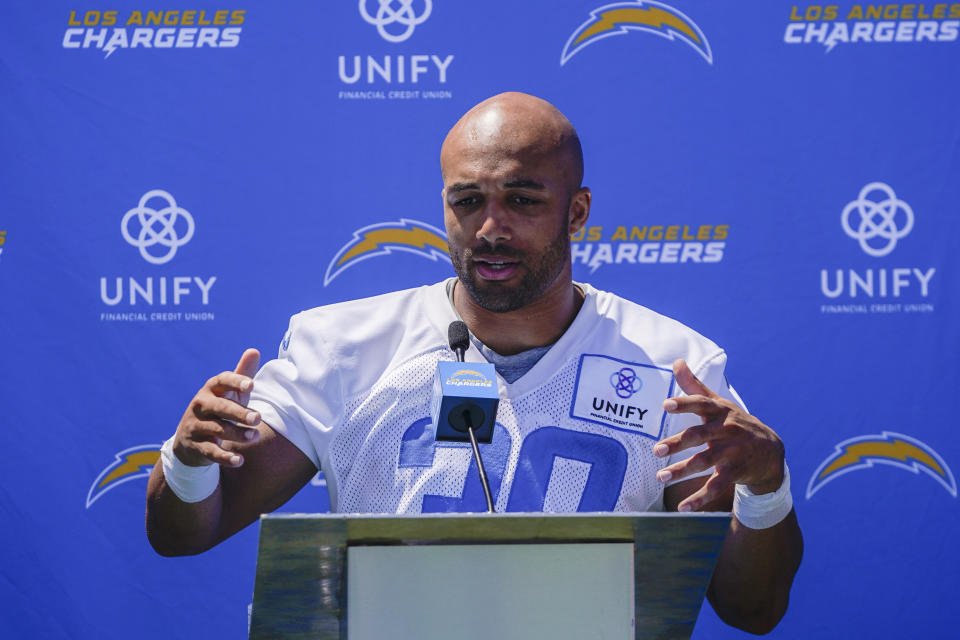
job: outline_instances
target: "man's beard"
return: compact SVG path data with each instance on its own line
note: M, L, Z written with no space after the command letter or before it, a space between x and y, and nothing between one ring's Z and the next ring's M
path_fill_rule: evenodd
M563 228L548 246L538 260L530 260L527 253L513 248L508 245L491 245L485 240L472 248L464 249L460 254L450 245L450 254L452 262L459 279L475 302L483 309L497 313L504 313L519 309L535 301L552 285L563 269L570 254L570 239ZM519 259L523 261L524 274L518 284L511 286L495 281L478 281L475 271L468 267L474 254Z

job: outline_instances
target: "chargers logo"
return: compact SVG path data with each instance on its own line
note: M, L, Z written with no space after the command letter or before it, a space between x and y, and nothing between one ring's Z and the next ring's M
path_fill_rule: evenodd
M902 434L884 431L883 433L857 437L846 440L837 445L833 454L823 462L810 479L806 493L807 499L829 482L845 474L859 469L870 468L876 463L889 465L909 471L916 474L921 470L942 485L953 497L957 497L957 487L953 474L940 455L923 442Z
M487 387L491 387L493 382L487 378L484 374L474 370L459 370L446 380L446 384L453 386L464 386Z
M396 250L414 253L435 261L441 258L449 263L448 245L445 232L429 224L409 219L402 219L398 222L390 222L374 224L355 231L353 239L340 249L329 265L325 275L324 286L328 286L331 281L346 269L363 260L377 256L387 255Z
M592 11L590 18L579 27L569 38L562 52L560 64L564 65L573 55L593 43L611 36L626 34L630 31L645 31L671 40L677 38L688 44L704 58L708 63L712 65L712 53L708 42L702 31L690 18L673 7L650 0L637 0L633 2L620 2L603 6Z
M105 468L98 476L89 489L86 501L86 508L90 508L93 503L108 491L128 481L149 476L150 472L160 456L160 444L150 444L132 447L115 454L115 461Z

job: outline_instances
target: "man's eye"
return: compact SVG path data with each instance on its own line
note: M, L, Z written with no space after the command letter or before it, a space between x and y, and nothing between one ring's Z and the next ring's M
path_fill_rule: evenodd
M479 201L478 197L472 196L459 199L454 202L454 206L459 207L467 207L476 205Z
M526 206L532 205L537 203L537 201L531 198L525 196L519 195L515 195L512 199L515 204Z

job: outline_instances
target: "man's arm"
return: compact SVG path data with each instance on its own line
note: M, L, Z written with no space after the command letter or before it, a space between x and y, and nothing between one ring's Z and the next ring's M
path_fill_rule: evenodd
M764 634L773 629L786 612L791 585L802 555L803 541L795 514L792 510L787 518L771 528L758 530L745 527L734 517L720 552L706 596L719 617L730 625L755 634ZM675 511L682 500L699 490L706 481L706 476L680 482L665 489L664 500L667 511ZM698 509L702 511L730 511L732 507L732 489L719 499Z
M665 483L714 467L713 475L681 481L665 489L664 500L666 510L730 511L732 506L734 484L744 484L757 496L777 491L783 480L783 443L774 432L734 403L715 394L695 377L683 361L674 363L675 377L687 396L667 400L664 407L672 413L695 413L704 419L704 424L690 428L659 443L654 450L658 456L665 456L706 443L707 449L685 460L668 466L657 475ZM730 625L754 633L763 634L773 629L786 612L790 589L802 556L803 540L795 514L792 509L785 519L766 529L751 529L734 518L718 558L707 596L718 615Z
M149 478L147 492L146 525L148 539L157 552L166 556L196 554L208 549L256 520L261 513L273 511L292 497L317 471L314 465L297 447L260 420L259 415L246 409L260 354L252 349L244 353L235 371L221 373L207 381L190 403L178 426L174 442L174 454L181 463L191 467L220 464L220 484L211 495L198 502L190 503L182 501L167 484L161 461L157 462Z

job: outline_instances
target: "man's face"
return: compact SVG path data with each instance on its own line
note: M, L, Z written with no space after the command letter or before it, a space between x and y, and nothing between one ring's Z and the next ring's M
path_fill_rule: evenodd
M565 158L535 147L511 148L511 144L499 140L491 144L469 139L445 151L443 159L445 221L451 260L460 280L476 303L487 311L508 312L526 306L544 294L565 270L569 273L571 222L571 203L576 194L576 185L571 185Z

